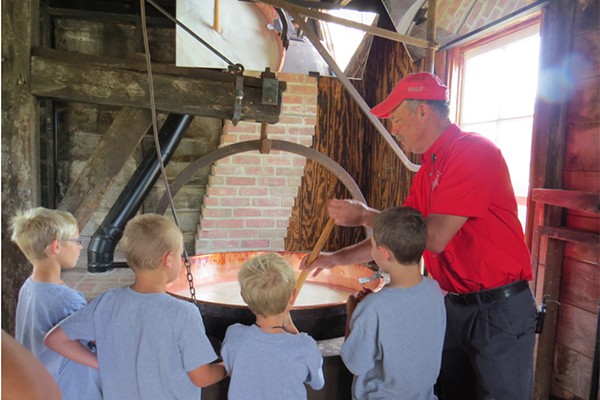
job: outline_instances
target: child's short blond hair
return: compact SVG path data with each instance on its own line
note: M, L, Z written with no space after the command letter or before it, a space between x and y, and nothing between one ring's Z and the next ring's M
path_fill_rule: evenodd
M11 227L12 231L11 240L16 244L29 260L41 260L47 257L45 250L54 240L61 239L67 239L78 231L78 224L76 219L70 212L39 207L20 212L13 218Z
M151 270L157 268L160 264L162 256L166 253L172 251L179 251L183 241L182 233L173 220L161 215L155 214L143 214L133 218L127 223L120 243L120 247L124 254L127 262L130 267L135 270Z
M238 276L241 289L241 295L243 299L255 315L268 316L280 314L285 311L293 293L296 283L296 277L293 269L286 259L276 253L266 253L254 257L243 264Z

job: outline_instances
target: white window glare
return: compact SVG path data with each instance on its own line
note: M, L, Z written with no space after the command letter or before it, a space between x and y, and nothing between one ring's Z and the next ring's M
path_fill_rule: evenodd
M355 52L362 41L365 35L364 31L352 28L339 24L331 22L324 22L323 25L328 32L329 40L328 47L331 52L333 57L341 70L345 70ZM334 16L367 25L371 25L375 19L377 15L376 13L367 12L345 9L327 10L327 13Z
M537 24L465 51L462 75L461 111L459 124L464 130L477 132L491 139L501 150L508 165L519 208L519 219L525 228L527 196L529 185L529 177L533 120L533 116L537 87L539 63L539 26Z

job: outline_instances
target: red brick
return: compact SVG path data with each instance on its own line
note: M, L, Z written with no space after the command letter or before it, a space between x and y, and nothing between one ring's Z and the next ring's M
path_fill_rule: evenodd
M300 125L307 124L306 120L307 118L300 117L296 116L290 116L282 115L279 120L279 124L293 124Z
M198 233L198 237L202 239L221 239L229 237L229 234L227 230L203 230Z
M298 167L304 167L306 164L306 158L304 157L299 157L293 160L293 166Z
M225 219L221 220L215 220L215 227L218 228L243 228L244 226L243 220L237 219Z
M244 171L245 175L258 176L271 176L275 173L275 168L266 166L249 166L244 168Z
M283 105L294 105L303 104L304 98L304 97L300 95L296 95L284 94L283 101Z
M232 198L221 198L219 202L220 206L236 207L250 206L250 199L248 198L236 197Z
M274 220L270 219L247 219L246 222L246 227L255 228L271 228L275 226Z
M253 238L258 236L258 230L254 229L239 229L235 230L229 230L229 237L232 238Z
M288 228L289 226L289 220L285 219L287 220L276 220L276 227L279 228Z
M278 79L289 83L292 82L305 82L306 79L304 74L292 73L279 73L278 75Z
M210 218L230 218L232 215L232 210L229 208L204 208L202 211L202 217L207 219Z
M207 187L206 192L207 196L233 196L237 195L238 191L238 189L237 188L225 187Z
M256 208L238 208L233 210L233 217L259 217L263 214L261 210Z
M280 198L267 197L265 198L258 198L252 199L252 206L259 207L276 207L280 206Z
M297 127L293 126L295 127L289 127L287 132L290 134L295 135L302 135L313 136L315 133L315 128L313 127L307 126Z
M268 188L246 187L244 187L239 189L240 196L247 197L266 196L270 193L269 192Z
M236 126L231 125L233 124L229 124L225 125L226 129L228 133L256 133L260 132L260 125L256 123L241 122Z
M286 166L290 166L292 163L291 159L289 155L285 156L275 156L273 153L271 156L264 159L264 164L267 165Z
M298 187L277 186L279 187L274 187L270 188L270 194L271 196L275 196L284 197L284 196L295 197L298 191Z
M271 243L267 240L242 240L241 244L243 248L248 249L262 249L269 248Z
M238 173L239 173L239 168L233 165L215 165L211 168L212 174L217 175L234 175Z
M317 122L316 117L304 117L303 120L304 120L303 123L304 125L315 126L316 126Z
M277 125L268 125L267 130L267 135L274 134L283 134L287 131L286 130L285 124L281 124L281 123Z
M294 95L301 95L316 97L318 93L318 88L314 85L307 85L291 84L287 86L287 92Z
M257 183L257 179L253 177L227 177L226 179L226 183L227 185L236 186L255 186Z
M287 182L285 178L275 177L262 177L257 179L257 181L258 185L271 186L279 186L286 185Z
M260 165L261 161L261 156L257 154L256 155L252 154L252 155L245 154L243 155L236 155L232 156L232 163L236 165Z
M265 209L263 213L264 217L271 217L275 218L279 217L284 218L289 218L291 215L292 210L290 209L284 209L280 208L278 209Z
M208 229L217 228L216 220L208 220L202 219L200 225L200 229Z
M280 176L303 176L303 169L299 168L286 168L278 167L280 168L276 168L276 172L275 175Z
M217 249L232 249L239 248L240 246L240 241L238 240L217 240L212 242L212 248Z

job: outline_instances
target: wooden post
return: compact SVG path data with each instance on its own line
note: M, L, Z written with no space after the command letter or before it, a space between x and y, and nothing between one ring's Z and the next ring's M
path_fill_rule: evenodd
M39 2L35 0L18 1L2 0L2 48L2 114L7 117L2 119L2 198L1 202L2 260L2 329L13 335L17 296L18 290L31 271L31 268L18 248L10 240L11 231L9 225L17 211L39 204L39 131L36 100L30 93L30 50L33 44L37 44L39 35Z
M213 27L216 32L218 32L220 31L219 20L220 19L219 14L219 0L214 0L214 20Z
M437 12L437 0L428 0L428 9L427 32L427 39L429 43L436 43ZM431 47L426 48L425 68L425 72L434 73L435 57L436 49Z
M532 157L530 175L530 191L528 205L529 210L534 210L532 188L562 188L565 145L566 139L568 102L552 103L538 97L536 101L532 145ZM541 39L540 70L562 64L566 55L571 54L572 38L577 2L553 2L543 11L540 32ZM539 337L535 365L534 385L535 389L534 400L544 400L549 398L551 388L557 316L555 309L550 309L546 319L545 333ZM564 242L553 240L547 241L544 281L548 284L537 286L543 288L543 293L536 293L537 299L546 294L553 296L559 296L563 257ZM543 225L548 226L559 226L562 218L562 208L551 207L545 214ZM532 241L534 215L530 211L527 218L526 240L531 249ZM555 82L543 81L545 75L541 74L538 88L555 84ZM559 298L551 297L558 302ZM548 287L550 281L553 283Z

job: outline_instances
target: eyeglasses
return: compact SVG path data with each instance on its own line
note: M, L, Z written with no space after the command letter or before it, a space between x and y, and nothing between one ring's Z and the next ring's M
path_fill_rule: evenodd
M67 238L63 239L60 240L64 241L69 241L74 242L78 245L81 246L82 244L82 239L80 238Z

